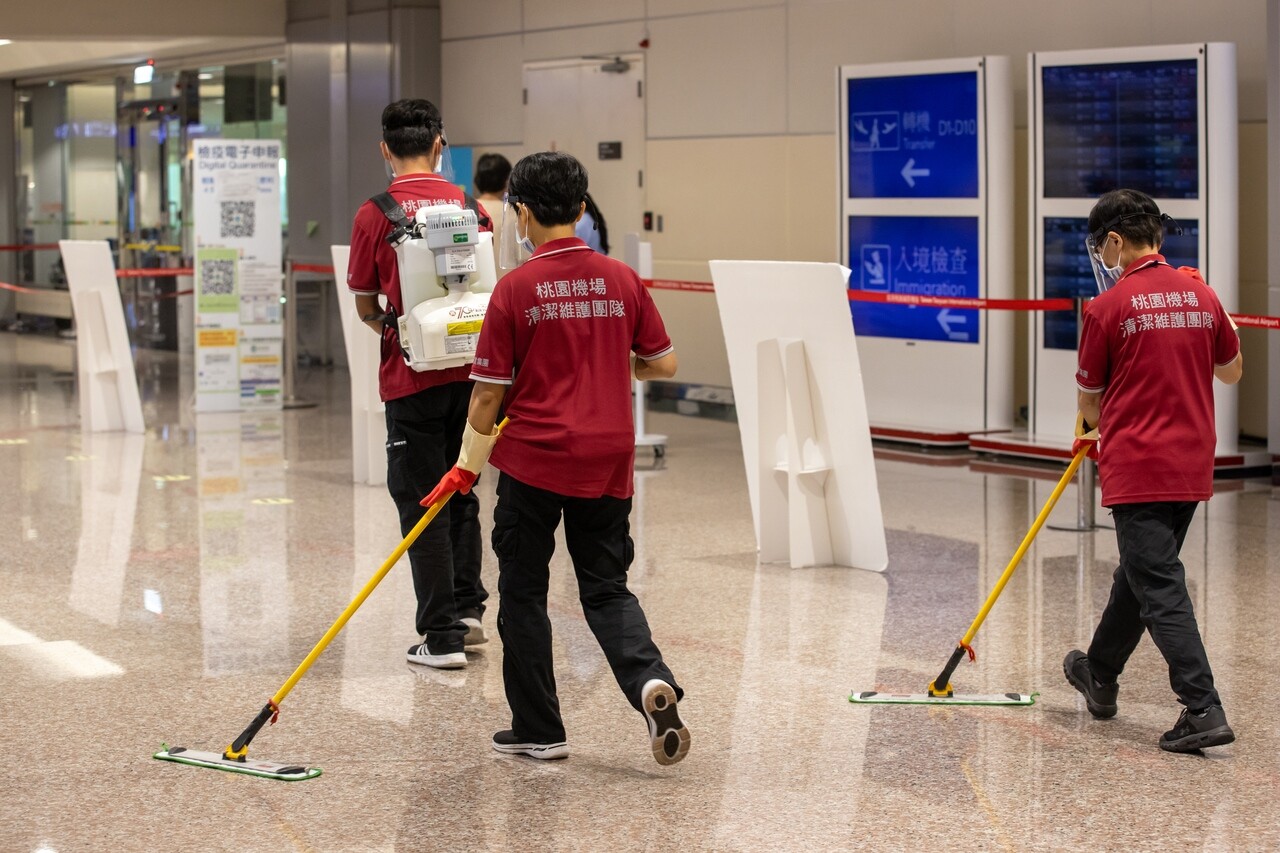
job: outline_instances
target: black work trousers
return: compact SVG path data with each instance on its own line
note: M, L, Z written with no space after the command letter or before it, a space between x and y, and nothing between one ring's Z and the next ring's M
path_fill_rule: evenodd
M487 596L480 577L482 543L478 499L474 491L467 495L456 492L408 550L417 602L415 629L435 654L463 651L466 627L460 620L463 615L481 616ZM407 535L427 510L419 504L452 466L459 455L472 387L471 382L452 382L386 402L388 488L398 508L402 535Z
M653 641L644 612L625 581L634 553L629 531L630 498L573 498L531 486L503 473L499 476L492 543L499 561L499 632L503 642L503 677L515 737L525 742L554 743L566 740L556 689L552 649L552 629L547 610L549 564L555 548L555 533L563 514L566 544L575 570L583 613L628 701L639 711L642 687L654 677L672 684L679 698L683 694Z
M1178 556L1198 502L1160 502L1112 506L1121 561L1115 572L1111 593L1087 653L1094 678L1104 683L1116 680L1146 629L1168 665L1171 687L1181 703L1193 711L1220 703L1186 584L1185 569Z

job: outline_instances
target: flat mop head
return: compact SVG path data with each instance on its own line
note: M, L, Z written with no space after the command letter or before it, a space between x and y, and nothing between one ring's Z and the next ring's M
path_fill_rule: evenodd
M162 744L162 749L153 755L155 759L261 777L285 781L299 781L319 777L322 773L322 769L293 764L287 764L251 759L240 761L225 758L221 753L191 750L181 747L172 747Z
M949 696L933 696L929 694L898 694L873 691L853 691L849 697L849 702L856 704L902 704L925 705L1005 705L1022 706L1033 705L1038 693L1026 694L1013 692L990 694L957 694Z

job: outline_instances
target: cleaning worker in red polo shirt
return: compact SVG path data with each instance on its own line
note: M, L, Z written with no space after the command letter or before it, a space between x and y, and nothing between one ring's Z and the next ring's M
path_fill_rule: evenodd
M407 535L423 515L420 501L446 471L461 444L472 387L468 367L416 372L405 363L394 320L416 306L403 304L396 251L386 239L394 227L374 198L360 206L353 224L347 280L361 318L382 338L378 383L387 421L388 488L397 506L402 532ZM423 639L408 648L407 661L442 670L466 667L465 646L486 642L481 620L487 593L481 582L481 536L478 498L465 494L447 504L408 550L416 598L415 630ZM410 219L422 207L445 204L467 205L465 193L439 173L445 150L444 125L437 107L423 99L406 99L389 104L383 111L381 152L392 178L387 193ZM479 207L482 230L490 230L487 214ZM367 381L367 377L352 377L353 382Z
M651 751L660 765L678 763L688 751L691 736L676 711L682 692L654 643L643 610L625 580L634 554L628 521L633 495L634 431L632 416L632 379L670 378L678 363L660 315L638 276L625 264L592 251L575 233L587 192L587 171L566 153L544 152L520 159L511 173L503 224L504 255L522 248L533 255L499 281L488 307L471 374L475 382L460 459L423 503L428 505L451 491L467 491L488 457L500 472L492 542L499 561L499 633L503 641L503 674L512 727L493 735L494 750L541 759L566 758L568 749L557 696L547 604L549 566L561 517L585 617L629 702L646 717ZM509 422L498 440L494 424L503 405Z
M1211 497L1215 443L1213 378L1232 385L1242 378L1242 358L1236 329L1216 296L1194 269L1171 267L1160 253L1166 227L1177 228L1149 196L1124 188L1103 194L1089 215L1087 245L1101 293L1085 309L1076 380L1080 413L1073 452L1088 444L1098 461L1103 504L1113 511L1120 557L1111 592L1087 652L1068 652L1063 665L1067 680L1084 695L1089 713L1100 719L1117 715L1118 678L1146 629L1165 660L1173 690L1184 709L1174 727L1159 739L1160 748L1185 753L1230 743L1236 738L1226 719L1194 614L1179 553L1198 503Z

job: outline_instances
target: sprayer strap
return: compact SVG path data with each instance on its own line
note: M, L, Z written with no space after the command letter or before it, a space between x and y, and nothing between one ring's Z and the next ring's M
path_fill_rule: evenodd
M377 206L394 227L392 231L386 238L389 243L394 246L399 244L402 240L404 235L411 230L412 224L403 208L389 193L383 192L372 197L370 201Z

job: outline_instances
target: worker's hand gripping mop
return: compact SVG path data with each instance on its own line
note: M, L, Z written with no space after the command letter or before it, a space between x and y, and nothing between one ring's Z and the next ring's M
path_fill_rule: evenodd
M949 680L966 654L972 662L977 658L971 645L980 627L1070 481L1087 455L1096 456L1095 448L1098 437L1096 428L1089 430L1081 427L1082 421L1077 426L1077 438L1073 448L1075 453L1067 469L1056 486L974 620L938 676L928 685L927 692L922 694L897 694L874 691L853 691L849 698L850 702L861 704L935 704L958 705L1033 705L1037 694L1013 692L990 694L968 694L956 692Z
M164 745L152 756L157 759L287 781L305 780L321 775L321 769L294 763L283 763L250 759L248 755L249 744L266 722L275 723L283 700L397 562L436 516L456 491L468 492L487 460L492 447L506 423L505 418L488 437L477 433L468 425L459 461L436 489L421 502L429 508L300 664L241 734L221 754Z

